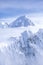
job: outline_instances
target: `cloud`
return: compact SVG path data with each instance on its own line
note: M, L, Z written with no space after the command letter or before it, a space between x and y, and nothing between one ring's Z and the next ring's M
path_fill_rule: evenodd
M22 8L26 9L35 8L43 8L43 1L37 0L33 1L35 0L5 0L3 1L4 0L0 1L0 8Z
M10 16L21 14L23 14L28 13L26 14L30 13L34 12L32 13L37 12L43 12L43 1L39 0L0 0L0 17L3 16L7 16L5 15Z

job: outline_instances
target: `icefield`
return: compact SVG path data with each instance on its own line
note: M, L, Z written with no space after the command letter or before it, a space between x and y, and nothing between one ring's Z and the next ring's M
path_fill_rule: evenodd
M32 22L34 21L29 20L32 18L29 19L25 16L21 16L19 17L15 20L12 22L8 24L9 23L1 22L0 25L0 65L43 65L43 25L34 25L36 24Z

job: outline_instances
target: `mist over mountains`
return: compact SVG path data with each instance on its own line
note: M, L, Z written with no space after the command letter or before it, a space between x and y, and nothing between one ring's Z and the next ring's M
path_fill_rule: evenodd
M20 65L21 65L22 62L22 65L24 64L25 65L27 64L27 65L30 65L31 64L31 65L36 65L37 64L37 65L43 65L43 61L39 59L43 59L43 40L42 40L43 38L42 38L43 37L43 34L42 33L43 33L43 29L39 30L36 34L32 34L32 33L30 33L30 31L29 32L25 31L21 34L21 36L19 37L19 39L15 38L15 37L11 37L11 38L9 38L10 42L11 42L11 47L10 47L11 49L10 50L13 48L14 49L16 50L12 52L16 52L19 56L17 56L17 57L15 56L16 57L16 61L19 58L20 60L18 60L18 62L17 62L18 64L15 65L18 65L19 63L20 62ZM23 57L21 58L21 56ZM24 59L22 60L22 58ZM20 60L22 61L20 62ZM39 36L39 35L41 35ZM17 57L19 57L17 58ZM39 61L41 61L39 62ZM33 62L31 63L31 62ZM40 33L41 32L41 33ZM29 35L30 35L30 36ZM41 36L42 36L42 37ZM12 42L13 41L13 42ZM15 54L15 53L14 53ZM37 63L36 63L37 62ZM36 63L36 64L35 63Z
M39 28L37 31L37 26L35 26L35 25L32 21L28 19L24 16L22 16L16 19L16 20L9 24L7 23L2 22L4 23L0 23L0 65L43 65L43 29ZM33 32L34 30L34 34ZM38 32L35 32L36 31Z
M4 28L8 27L10 28L19 27L23 27L21 26L26 27L32 25L30 26L34 26L34 23L29 19L25 16L19 16L21 17L17 17L17 19L13 21L9 24L4 22L1 22L0 27L0 28Z
M4 65L5 64L6 65L6 64L9 65L9 64L12 65L13 64L13 65L15 64L17 65L20 64L21 65L22 64L22 65L26 65L27 64L27 65L30 65L31 64L31 65L36 65L37 64L37 65L43 65L43 61L40 61L40 59L43 59L43 38L42 37L43 37L43 29L41 29L37 33L34 34L30 31L27 32L27 31L25 31L23 33L21 33L21 36L19 36L19 38L16 37L10 37L10 38L8 38L8 40L7 40L8 42L7 42L7 47L6 46L0 49L0 57L2 60L0 60L1 65ZM40 33L40 32L42 32ZM4 62L2 63L2 62ZM40 36L39 36L40 35ZM6 43L5 43L6 44ZM3 58L2 58L3 57ZM18 60L19 59L19 60ZM39 61L40 61L40 62ZM5 63L6 62L6 63ZM31 62L32 62L32 63ZM37 62L37 63L36 62ZM36 64L35 63L36 63Z

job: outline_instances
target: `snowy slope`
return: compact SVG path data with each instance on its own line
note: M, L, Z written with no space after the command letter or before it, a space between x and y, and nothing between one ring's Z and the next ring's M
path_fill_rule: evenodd
M30 21L32 20L30 20L25 16L21 16L16 19L16 20L9 24L9 27L22 27L22 26L26 27L32 25L33 27L34 24Z
M2 23L0 24L4 27L1 27L5 29L0 29L0 65L43 65L43 29L40 29L36 26L37 27L33 26L34 24L24 16L22 16L20 17L13 22L9 25L10 28L6 28L6 26L8 26L6 23ZM13 27L18 27L16 28L12 28ZM23 26L25 27L22 27Z
M2 58L4 59L0 60L0 64L3 65L7 65L5 64L9 65L13 65L11 64L16 65L20 65L18 64L23 65L24 65L28 64L27 59L27 55L29 60L29 56L34 57L35 56L34 51L34 50L27 42L28 37L28 33L26 32L27 31L23 32L19 38L18 40L17 37L10 37L8 40L8 41L9 42L5 42L5 45L2 43L0 43L4 45L0 47L0 58L4 57ZM26 35L26 38L23 37ZM7 46L6 43L8 44ZM29 34L30 34L30 33L29 32ZM23 40L23 38L24 38L24 39ZM24 42L25 42L25 43L24 44ZM29 50L29 51L28 52L28 50ZM18 61L18 59L19 59L19 60ZM30 58L30 60L31 60L31 59ZM3 62L3 63L2 64L2 62Z
M0 43L1 44L0 49L0 59L1 57L0 61L0 65L20 65L18 64L23 65L37 65L35 64L39 65L43 65L43 51L42 47L41 47L43 44L42 43L43 40L40 39L41 38L43 39L42 37L40 37L41 35L42 36L43 31L42 33L43 30L39 30L41 33L38 32L34 34L30 31L26 32L28 31L25 31L21 33L20 32L21 36L20 35L18 39L16 35L16 37L8 37L8 40L6 42L2 43ZM40 36L38 35L40 34ZM41 58L42 60L40 60ZM3 44L3 45L2 46L2 44ZM19 59L19 60L18 61L18 59ZM3 63L2 64L2 62L3 62ZM42 45L41 45L41 44L42 44Z

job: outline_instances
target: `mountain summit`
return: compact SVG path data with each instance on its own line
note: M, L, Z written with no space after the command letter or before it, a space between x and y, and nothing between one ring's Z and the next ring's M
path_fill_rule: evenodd
M16 19L16 20L9 24L9 27L22 27L22 26L26 27L32 25L33 27L34 24L30 21L32 20L30 20L25 16L21 16Z

